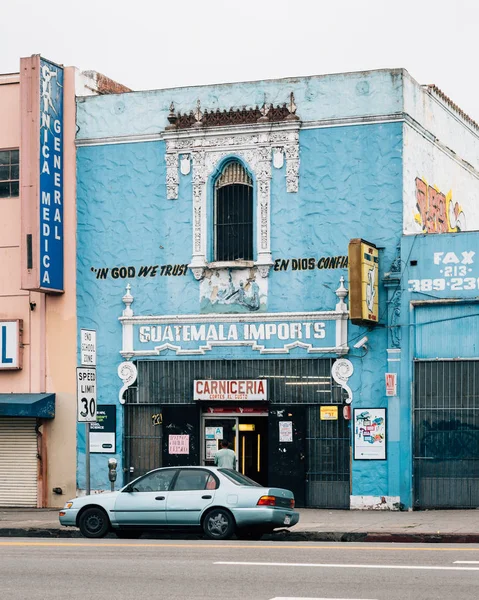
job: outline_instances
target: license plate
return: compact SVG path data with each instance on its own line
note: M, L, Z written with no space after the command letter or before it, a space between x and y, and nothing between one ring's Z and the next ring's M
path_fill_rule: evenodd
M287 525L291 524L291 517L289 516L285 516L284 520L284 524Z

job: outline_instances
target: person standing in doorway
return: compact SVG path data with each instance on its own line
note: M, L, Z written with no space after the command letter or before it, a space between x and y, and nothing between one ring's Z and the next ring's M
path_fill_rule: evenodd
M214 459L215 465L219 467L225 468L236 469L236 455L234 451L228 448L229 444L227 440L222 440L221 445L221 449L216 452Z

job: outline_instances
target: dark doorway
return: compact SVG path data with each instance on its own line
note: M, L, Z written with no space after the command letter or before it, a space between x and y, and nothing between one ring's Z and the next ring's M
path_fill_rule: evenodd
M268 476L267 461L268 455L267 432L267 419L263 417L252 418L244 417L239 420L238 428L239 430L239 461L238 470L258 483L268 486Z
M188 405L163 405L162 409L163 417L163 466L173 466L198 465L200 457L199 430L199 408L195 405ZM188 453L175 453L170 442L170 436L187 436Z
M214 455L220 447L222 438L227 440L231 449L237 454L237 470L262 485L268 485L268 453L267 422L266 416L261 417L255 416L219 416L217 417L205 417L203 424L202 438L203 450L203 465L214 466Z
M268 482L269 486L280 487L291 490L294 494L297 506L305 507L306 471L306 406L292 406L272 405L269 410L268 425L268 432L269 442L268 446L269 462L269 473Z

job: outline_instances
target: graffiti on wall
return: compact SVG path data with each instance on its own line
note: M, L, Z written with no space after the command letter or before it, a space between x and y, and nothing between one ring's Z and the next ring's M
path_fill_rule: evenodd
M451 190L446 195L435 186L428 185L427 182L420 178L416 178L416 208L418 212L415 215L415 221L421 226L423 233L441 233L465 231L466 227L465 215L461 207L458 202L453 202Z

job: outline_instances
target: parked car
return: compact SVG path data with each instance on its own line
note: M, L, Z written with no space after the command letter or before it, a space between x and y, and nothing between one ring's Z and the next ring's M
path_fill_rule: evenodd
M104 537L111 529L121 538L136 538L146 531L168 528L201 528L209 538L219 540L229 539L234 533L242 539L259 539L262 535L280 527L290 527L299 522L299 513L293 510L295 502L293 493L286 489L262 486L235 470L215 467L167 467L153 470L130 483L118 491L85 496L68 501L59 514L60 523L65 526L77 526L85 537L94 538Z

